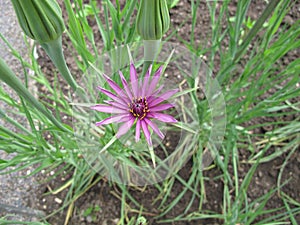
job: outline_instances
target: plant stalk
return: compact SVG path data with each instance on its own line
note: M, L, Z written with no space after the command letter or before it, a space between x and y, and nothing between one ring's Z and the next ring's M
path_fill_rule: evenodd
M62 45L62 37L60 36L59 38L53 41L48 42L44 43L41 43L41 45L48 55L63 77L72 88L75 92L78 87L78 85L71 74L66 64L66 62L63 54Z
M143 66L142 75L145 75L149 67L157 57L160 51L161 40L160 39L158 40L144 40L144 62Z

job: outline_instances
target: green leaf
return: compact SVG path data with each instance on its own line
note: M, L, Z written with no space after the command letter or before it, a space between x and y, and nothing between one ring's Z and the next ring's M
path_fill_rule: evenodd
M53 124L63 131L68 131L61 123L56 120L56 119L42 104L36 100L32 94L28 91L22 83L16 76L3 60L4 59L0 58L0 79L10 86L10 87L14 90L29 103L45 116L51 121L53 122Z

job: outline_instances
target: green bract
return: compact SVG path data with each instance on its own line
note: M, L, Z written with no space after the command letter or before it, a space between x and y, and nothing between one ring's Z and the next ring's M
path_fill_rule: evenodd
M169 12L166 0L141 0L140 7L138 12L137 21L137 31L140 36L145 40L156 40L161 39L163 35L169 28L170 21Z
M45 43L50 41L55 40L60 37L65 29L61 10L58 4L55 0L11 0L13 4L16 13L21 27L25 34L31 38L41 43Z

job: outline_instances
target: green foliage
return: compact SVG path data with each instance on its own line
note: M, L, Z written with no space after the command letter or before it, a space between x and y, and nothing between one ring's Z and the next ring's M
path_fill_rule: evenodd
M102 49L102 53L111 50L114 46L133 42L133 41L137 40L137 35L135 31L135 22L133 21L134 15L133 17L134 12L137 8L137 0L130 1L126 1L123 9L121 10L119 4L116 8L110 0L103 1L99 7L98 1L91 0L89 4L84 4L82 0L75 1L73 9L70 0L64 0L68 15L67 29L70 38L77 52L81 57L83 62L77 60L77 64L82 71L85 71L89 64L88 62L94 62L98 55L100 50L94 40L94 34L88 22L88 18L96 21L104 45ZM92 44L92 51L88 47L87 43Z
M286 0L270 2L261 16L255 22L247 15L251 1L238 1L235 17L229 16L228 9L229 1L207 1L211 23L210 46L196 45L195 30L197 26L200 0L192 0L191 5L191 33L189 42L178 37L187 48L197 55L206 55L209 67L219 66L215 76L221 84L227 107L227 124L226 135L221 150L217 152L214 164L204 172L208 173L215 167L221 173L213 179L223 184L223 200L219 204L223 211L214 212L203 209L206 198L206 183L209 178L205 176L202 167L202 158L205 147L195 139L191 144L198 147L191 159L192 168L186 180L178 174L154 186L158 194L153 201L158 204L156 221L168 223L172 222L211 219L220 221L224 224L285 224L289 220L293 224L297 223L295 218L300 212L300 204L281 189L286 184L282 180L283 170L293 155L299 148L299 136L300 126L299 119L300 103L294 100L300 97L300 60L296 59L287 65L281 63L282 58L290 52L300 48L300 20L289 26L282 26L282 21L291 8L291 2ZM31 52L31 62L25 61L16 50L1 35L15 57L22 63L24 71L33 70L33 76L26 75L24 84L13 73L1 59L0 64L0 78L16 92L20 99L13 99L0 85L0 100L15 110L0 109L0 118L15 128L19 132L14 132L6 127L0 125L0 148L10 154L17 153L11 160L0 159L0 170L17 166L8 172L18 171L32 165L37 165L31 175L46 169L63 168L53 176L58 176L63 170L72 174L71 178L53 193L68 189L63 206L56 212L47 216L52 216L59 211L65 209L72 212L75 201L102 179L83 159L76 142L70 122L71 116L81 120L83 115L77 114L70 105L71 93L65 93L56 78L54 84L50 84ZM74 48L72 53L82 74L96 60L99 55L112 49L117 45L129 43L139 40L135 25L135 13L139 5L137 0L125 1L122 10L119 1L103 0L100 4L94 0L87 3L81 0L63 0L68 16L66 26L68 35ZM269 162L283 155L287 156L278 175L277 187L250 201L249 196L249 188L257 169L262 163ZM120 224L147 224L142 215L147 215L148 209L135 199L128 187L117 183L121 201ZM207 101L198 99L195 94L190 94L197 108L200 125L208 119L209 106ZM126 159L131 153L144 164L145 159L116 143L111 151L121 159ZM39 101L28 90L28 79L33 79L46 89L47 93L38 93ZM97 135L103 145L108 144L114 135L112 128L108 126L105 130L99 127ZM164 217L180 203L188 192L190 197L183 212L168 219ZM280 209L266 209L266 204L276 192L280 194L283 204ZM95 42L96 33L90 27L90 20L96 21L103 46ZM97 206L91 206L85 210L83 216L96 215L101 209ZM264 133L255 133L254 129L272 126L272 130ZM250 167L241 178L239 167L244 164ZM180 193L172 197L172 192L178 183L182 186ZM16 224L16 221L8 221L4 218L0 218L0 224ZM178 2L168 0L169 7L175 7ZM27 123L21 124L14 119L17 116ZM240 149L246 152L247 158L241 158ZM286 121L282 118L289 115L294 120ZM262 123L255 120L264 118L270 118ZM196 201L197 209L191 212L192 206ZM192 88L195 81L191 80L187 81ZM68 120L62 121L61 115L67 116ZM190 131L190 127L182 127L178 127ZM67 221L72 213L67 213ZM27 224L45 224L28 222ZM222 29L225 22L226 29ZM132 213L139 214L133 217Z
M174 7L178 4L179 0L167 0L167 2L169 9Z
M91 216L93 221L96 222L96 217L97 213L99 213L101 209L98 205L94 206L94 207L92 206L88 207L83 213L83 215L84 217Z

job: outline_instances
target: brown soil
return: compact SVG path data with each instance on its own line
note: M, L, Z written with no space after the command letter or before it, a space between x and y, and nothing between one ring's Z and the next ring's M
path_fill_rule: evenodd
M76 201L70 224L79 225L89 224L93 225L106 224L115 224L120 216L121 207L120 196L120 191L117 186L111 185L104 180L102 180ZM274 160L261 164L256 170L248 191L249 196L253 201L277 186L278 175L286 156L282 155ZM217 178L222 172L219 168L214 168L203 172L203 176L207 178L205 182L205 190L206 198L202 208L203 211L214 211L222 213L223 191L223 180ZM190 1L182 0L175 8L171 9L172 30L176 29L179 32L169 41L178 42L178 36L188 42L190 37L191 21ZM292 198L300 202L300 171L299 167L300 159L300 151L296 151L289 161L284 170L281 183L289 179L291 180L281 189ZM158 224L154 218L159 213L157 209L158 203L153 204L153 201L159 193L156 188L152 186L148 186L143 191L133 188L128 187L129 191L134 197L143 207L150 224ZM45 184L45 188L40 190L40 208L49 214L60 207L61 205L57 199L64 199L65 191L56 195L41 195L49 191L49 186L53 189L61 186L64 181L68 179L68 175L65 177L58 177ZM196 40L196 47L203 46L207 47L211 44L205 41L209 39L211 29L208 9L205 1L202 1L198 10L198 21L195 32ZM188 191L177 205L169 212L163 218L173 218L182 213L189 203L193 193ZM73 59L70 41L65 37L63 38L65 53L71 71L79 78L80 74ZM51 75L54 70L52 64L45 55L43 51L39 50L40 57L39 61L43 70L50 80L53 79ZM257 1L251 3L249 14L255 20L266 5L265 1ZM277 192L275 192L266 206L267 209L275 209L283 206L283 202ZM65 210L53 216L48 221L53 225L60 225L64 223L64 219L67 211ZM222 222L217 220L201 220L201 222L197 221L169 223L179 225L189 224L193 225L206 224L222 224ZM179 173L183 179L188 180L191 174L192 161L191 159ZM299 10L293 8L284 21L286 23L291 23L300 18ZM173 187L171 195L169 199L170 202L180 194L183 189L182 185L176 181ZM240 182L242 181L251 165L241 163L238 168ZM287 54L283 61L285 65L296 57L299 57L299 53L296 52ZM84 212L89 208L99 206L101 210L91 213L92 217L84 216ZM199 199L195 199L189 212L198 210ZM246 152L241 150L238 155L241 160L247 158ZM230 13L233 14L237 8L233 2L230 6ZM216 58L214 72L218 71L218 56ZM253 124L262 123L261 119L252 121ZM268 128L257 131L262 134L270 129ZM96 42L101 42L98 34L96 34ZM231 176L233 179L233 168L230 168ZM135 212L129 216L138 216ZM127 199L130 206L135 206ZM300 222L300 215L295 218ZM93 22L91 22L92 27L97 25ZM69 91L66 85L65 91ZM60 83L65 83L62 79ZM300 8L299 4L296 8ZM208 53L205 57L209 57Z

